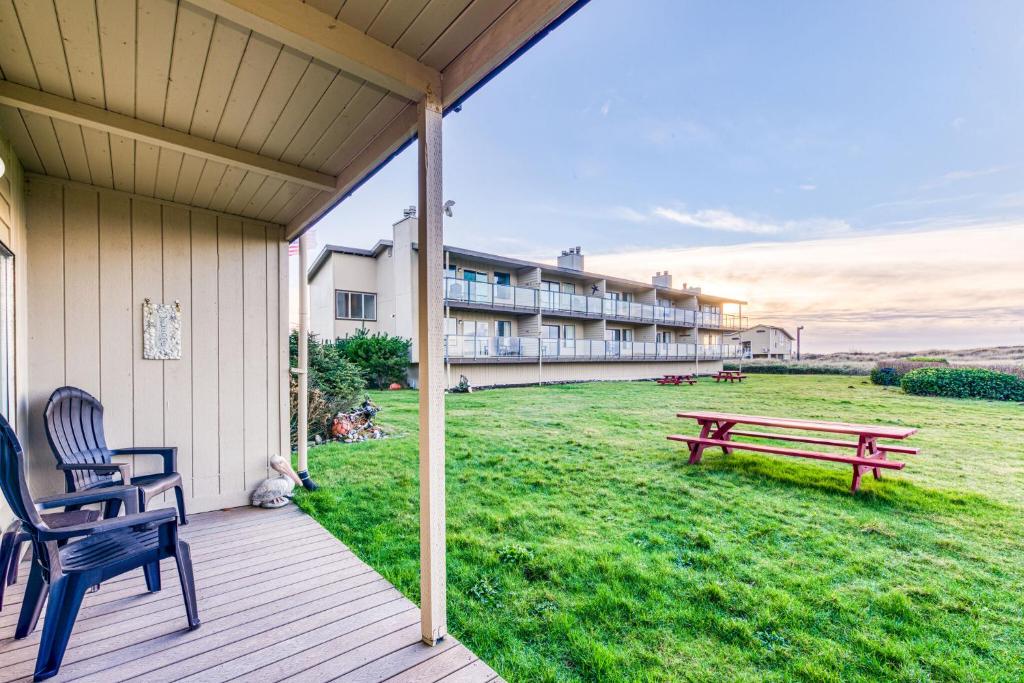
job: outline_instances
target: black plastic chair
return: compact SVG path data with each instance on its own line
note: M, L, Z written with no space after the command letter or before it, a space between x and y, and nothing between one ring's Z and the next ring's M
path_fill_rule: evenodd
M135 486L112 486L33 500L27 486L21 445L6 419L0 416L0 488L23 529L31 538L34 557L14 638L24 638L34 630L48 593L47 609L34 675L36 681L50 678L58 672L84 595L89 588L134 569L143 568L148 590L160 590L160 560L171 557L176 560L190 631L200 626L189 546L178 538L176 518L171 508L138 513L139 493ZM49 527L39 513L40 509L105 502L119 499L125 507L126 515L55 529Z
M104 433L102 404L94 397L81 389L66 386L55 390L48 400L44 413L47 438L58 463L57 467L64 472L68 492L88 490L118 484L113 476L120 474L120 484L129 484L138 487L140 509L145 510L149 501L154 497L169 490L174 489L181 525L187 524L181 475L176 470L176 447L134 447L114 449L108 448ZM111 458L116 455L157 455L163 458L164 465L162 473L132 476L129 465L113 463Z

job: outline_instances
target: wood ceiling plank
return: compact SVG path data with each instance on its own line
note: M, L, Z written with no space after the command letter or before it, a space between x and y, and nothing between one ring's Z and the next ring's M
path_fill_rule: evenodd
M88 183L92 182L84 145L81 126L68 122L54 119L53 125L70 179L81 182Z
M344 2L344 0L304 0L306 3L329 16L336 17Z
M97 0L96 9L99 19L98 25L106 106L109 110L130 116L135 116L136 33L136 4L134 0Z
M202 81L200 86L190 131L194 135L208 139L213 139L225 107L249 39L250 31L218 17L214 26L212 40Z
M40 2L36 0L16 0L15 5L40 86L43 90L66 97L72 97L72 87L64 52L60 30L53 2Z
M24 38L14 5L12 0L0 0L0 66L6 79L34 88L39 87L30 53Z
M390 0L384 7L375 19L367 31L367 35L389 46L394 46L401 36L427 5L428 0Z
M347 74L339 72L323 96L317 103L281 155L279 160L298 165L320 138L335 119L338 114L359 90L363 82L354 78Z
M346 0L345 4L336 15L338 19L361 31L366 32L379 14L388 0Z
M282 113L311 62L311 58L285 46L271 72L241 136L238 143L240 148L255 152L260 150Z
M193 205L201 207L208 207L219 185L221 180L227 169L226 165L211 161L207 161L203 169L196 187L192 200Z
M202 158L191 155L185 155L181 167L174 194L174 201L185 204L191 204L204 168L207 162Z
M285 183L270 199L267 203L260 211L257 216L261 220L265 220L270 221L279 214L285 205L302 189L299 185L292 183Z
M302 161L300 166L319 169L336 148L340 145L377 105L386 96L385 92L369 84L364 84L348 104L338 115L319 140Z
M155 196L156 176L160 149L156 146L148 143L137 142L135 146L135 193L147 196Z
M226 212L240 215L243 209L260 189L264 182L266 177L255 173L248 173L226 205Z
M225 172L210 202L209 208L216 211L224 211L228 203L235 193L248 172L242 169L235 167L229 167Z
M311 113L316 105L324 96L338 72L324 63L314 60L306 70L259 151L261 155L279 159Z
M176 24L177 6L173 0L138 0L137 31L136 117L162 126L166 101L174 32L171 28Z
M233 147L237 145L258 99L281 52L282 44L255 33L250 37L216 133L213 140Z
M277 178L266 177L263 184L246 205L240 211L241 214L249 217L258 218L270 201L286 183L282 180Z
M98 29L95 6L92 2L86 2L82 0L56 0L55 4L73 91L76 100L105 109L106 104L104 92Z
M419 56L420 60L436 69L443 70L478 36L490 26L513 4L516 0L475 0L437 39L428 49Z
M91 178L94 185L110 188L114 187L109 135L105 132L86 128L82 128L82 136Z
M161 199L172 200L176 189L180 169L184 156L181 152L164 148L160 150L154 195Z
M404 32L395 44L395 48L418 59L455 20L468 6L472 0L430 0L429 4Z
M134 192L135 184L135 141L123 136L110 134L110 149L113 178L113 185L115 189L127 192Z
M20 110L10 107L0 106L0 126L11 141L17 155L24 168L29 171L39 173L44 172L43 166L37 153L31 137L23 119Z
M388 95L375 107L341 144L337 146L331 155L322 166L323 169L330 169L329 174L336 177L367 144L409 103L405 99L392 95Z
M272 222L283 224L288 222L288 217L296 214L311 204L319 204L328 200L331 194L327 193L319 193L309 188L301 188L282 208L275 216Z
M175 31L164 119L164 126L184 132L190 131L197 100L199 88L209 52L215 17L204 10L183 3L179 10Z

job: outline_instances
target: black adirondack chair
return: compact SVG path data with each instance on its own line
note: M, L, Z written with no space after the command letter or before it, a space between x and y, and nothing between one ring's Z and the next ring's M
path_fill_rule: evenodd
M67 491L89 490L116 484L115 475L119 475L121 484L129 484L138 487L140 498L140 509L145 510L149 501L154 497L169 490L174 489L181 525L187 524L181 475L176 471L177 448L173 447L136 447L113 449L108 448L104 433L102 404L94 397L81 389L67 386L55 390L49 399L44 413L47 438L58 463L57 467L64 472ZM113 455L156 455L163 458L163 473L130 476L130 466L111 462Z
M27 488L22 447L8 422L0 415L0 489L25 532L31 537L34 557L14 638L24 638L35 629L44 601L49 596L34 676L35 680L49 679L58 672L84 595L89 588L134 569L142 568L149 591L160 590L160 560L173 557L176 562L182 589L189 631L200 626L189 546L179 539L174 511L168 508L139 513L139 494L135 486L110 486L34 500ZM112 501L116 499L123 503L126 515L53 529L48 526L40 514L41 509Z
M21 555L21 548L23 544L31 541L31 536L24 528L20 520L13 520L0 538L0 611L2 611L5 588L16 583L18 576L18 562ZM100 512L96 510L77 510L71 511L41 514L42 518L51 529L85 523L94 521L100 517Z

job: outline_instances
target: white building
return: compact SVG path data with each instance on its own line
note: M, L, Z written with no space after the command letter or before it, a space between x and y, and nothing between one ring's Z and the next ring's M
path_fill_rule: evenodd
M795 338L785 328L764 324L760 324L731 335L730 340L733 344L739 344L742 348L743 357L755 359L780 359L787 360L793 357L793 343Z

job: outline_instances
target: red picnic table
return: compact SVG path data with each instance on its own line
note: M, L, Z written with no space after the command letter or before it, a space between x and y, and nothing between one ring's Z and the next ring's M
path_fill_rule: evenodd
M724 453L729 454L735 449L783 455L850 464L853 468L852 492L859 491L863 471L871 469L876 480L881 478L881 469L902 469L906 463L887 460L888 453L917 454L919 449L887 443L879 443L878 439L903 440L917 432L916 428L820 421L703 411L678 413L676 417L694 419L701 427L700 436L669 435L667 439L687 443L690 451L689 465L699 463L706 447L721 447ZM855 449L855 455L821 451L815 451L765 444L733 441L733 437L756 438ZM856 437L856 441L812 435L736 430L737 424L779 429L820 432Z
M740 382L744 379L748 377L740 371L726 370L721 370L712 376L717 383L724 381L733 382Z
M684 374L680 375L674 374L666 374L661 378L656 380L657 383L663 385L679 385L684 382L688 383L690 385L695 385L696 380L693 374Z

